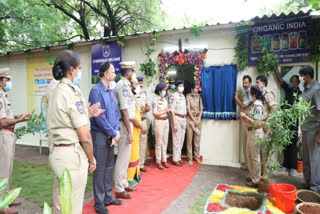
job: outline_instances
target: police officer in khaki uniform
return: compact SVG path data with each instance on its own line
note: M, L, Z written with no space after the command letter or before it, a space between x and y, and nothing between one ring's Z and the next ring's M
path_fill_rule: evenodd
M115 194L116 198L131 199L132 196L127 192L138 190L134 187L129 185L127 179L127 171L129 164L131 152L131 144L133 140L133 126L132 122L135 118L135 98L133 94L131 88L131 84L130 82L134 72L135 61L129 61L127 62L121 62L121 74L122 76L115 88L115 93L117 97L120 113L120 120L121 128L120 133L121 137L118 142L118 151L117 158L115 166Z
M245 93L242 99L242 102L240 99L237 90L235 93L234 98L237 103L241 109L241 112L243 112L246 114L248 114L250 108L253 102L252 98L250 95L250 90L252 83L252 79L249 75L245 75L242 80L243 80L243 88L245 91ZM241 164L240 169L241 169L245 170L249 168L247 166L246 153L247 133L247 128L245 122L241 121L241 142L243 146L243 150L245 162Z
M8 68L0 69L0 130L0 179L8 178L8 185L5 190L0 193L1 198L9 189L11 181L12 172L14 156L15 148L15 141L14 128L15 124L22 122L28 121L30 118L30 114L22 114L18 116L14 116L12 107L9 101L7 96L7 92L11 90L12 86L12 81L11 83L12 78L9 73L10 69ZM5 213L10 214L17 213L17 211L9 207L4 210L0 210L0 213ZM10 206L21 204L21 202L15 201Z
M144 166L145 161L146 159L148 144L148 123L147 114L150 110L150 106L148 104L148 100L147 96L146 91L143 90L143 77L137 77L141 90L141 92L140 93L136 95L137 102L139 103L140 108L141 124L146 131L147 129L147 133L143 134L145 133L140 132L139 158L140 170L142 172L147 172L147 170Z
M199 164L201 163L200 158L200 147L201 125L201 119L203 108L202 99L199 93L198 92L198 86L193 82L191 86L191 93L190 93L186 96L187 108L188 117L187 118L187 153L189 164L192 165L193 161L192 142L194 142L194 155L195 159Z
M169 105L170 102L170 97L176 92L176 88L175 81L176 81L174 77L170 77L169 80L169 86L166 92L166 98ZM171 153L173 153L172 152L173 144L172 146L173 134L171 123L172 125L172 123L170 115L169 116L169 128L168 145L168 152Z
M152 104L152 111L154 118L155 116L154 124L154 128L156 144L155 146L156 160L157 167L161 170L165 169L164 168L164 167L169 168L169 166L167 162L167 150L168 142L169 126L168 113L170 112L170 108L168 106L167 99L165 98L166 92L166 84L164 83L159 83L156 87L155 92L156 96Z
M183 145L185 137L186 127L186 116L187 112L186 107L186 101L185 97L183 93L184 89L184 81L179 79L176 83L177 90L170 98L170 106L171 112L173 139L173 164L177 166L181 166L185 163L181 160L181 152Z
M54 92L55 96L51 96L49 100L47 123L49 131L49 135L50 144L54 145L49 156L49 163L55 175L54 181L53 202L53 213L57 214L61 213L59 189L59 178L66 167L70 172L72 183L72 213L77 214L82 213L83 203L88 171L93 172L96 167L96 162L93 156L93 146L89 128L88 112L86 106L85 101L76 89L75 85L79 84L81 78L80 63L80 57L78 53L70 50L63 50L57 57L52 71L53 75L56 80L61 80Z
M259 182L261 178L261 168L260 147L256 139L263 138L264 134L262 129L261 122L263 118L263 108L264 110L263 103L264 102L263 91L257 86L251 86L250 93L252 97L254 102L249 111L248 116L243 112L239 113L241 118L247 125L247 145L246 149L247 163L250 174L250 177L247 178L248 183L245 184L250 187L257 187Z

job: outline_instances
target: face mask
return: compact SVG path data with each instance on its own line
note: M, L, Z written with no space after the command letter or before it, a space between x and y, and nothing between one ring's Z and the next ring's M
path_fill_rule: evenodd
M170 85L171 90L172 89L175 89L177 87L174 85Z
M79 85L81 78L82 75L81 71L79 72L78 73L77 78L76 76L73 80L73 84L75 85Z
M304 85L305 81L303 78L303 77L300 76L299 79L301 84Z
M251 88L249 88L244 91L247 93L249 93Z
M180 93L183 93L184 89L184 87L179 87L178 89Z
M141 90L140 86L138 86L138 87L134 89L134 91L136 94L140 94Z
M162 91L161 96L164 97L166 96L166 91Z
M5 91L7 92L11 90L12 88L12 82L10 81L11 82L7 82L5 87L4 88Z
M109 81L109 89L113 90L116 86L116 82L115 81L111 81L110 83Z

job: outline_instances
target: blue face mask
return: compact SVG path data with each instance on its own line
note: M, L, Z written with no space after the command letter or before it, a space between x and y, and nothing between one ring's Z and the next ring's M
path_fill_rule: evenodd
M166 91L162 91L161 96L164 97L166 96Z
M7 92L11 90L12 88L12 82L10 81L11 82L7 82L5 87L4 88L5 91Z
M79 72L78 73L77 78L76 76L73 80L73 84L75 85L79 85L79 82L80 84L82 74L81 71Z
M249 88L244 91L248 93L249 93L251 88Z
M175 89L177 87L174 85L170 85L171 90L172 89Z

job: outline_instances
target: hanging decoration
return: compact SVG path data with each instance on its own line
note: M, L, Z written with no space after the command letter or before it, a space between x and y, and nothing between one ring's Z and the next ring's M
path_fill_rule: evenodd
M176 51L174 53L170 53L162 52L158 55L158 58L160 62L159 66L160 74L160 81L169 84L168 74L167 71L170 66L181 66L185 64L190 64L194 65L194 80L197 84L200 92L201 90L201 74L203 65L203 61L206 56L208 49L205 49L201 51L189 51L185 48L184 52L180 52Z

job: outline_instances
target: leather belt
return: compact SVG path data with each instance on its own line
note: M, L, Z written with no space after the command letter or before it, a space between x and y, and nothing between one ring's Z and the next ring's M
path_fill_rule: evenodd
M260 129L263 127L259 125L260 126L254 127L248 127L248 131L250 131Z
M177 116L181 118L186 118L186 115L178 114L174 114Z
M75 144L54 144L55 147L67 147L72 146Z
M141 117L141 121L144 121L146 118L147 117Z
M201 114L199 113L197 114L193 114L194 117L197 117Z
M14 132L14 128L13 127L11 128L3 128L0 130L11 131L9 132Z
M167 120L169 118L167 117L158 117L155 119L160 120Z

